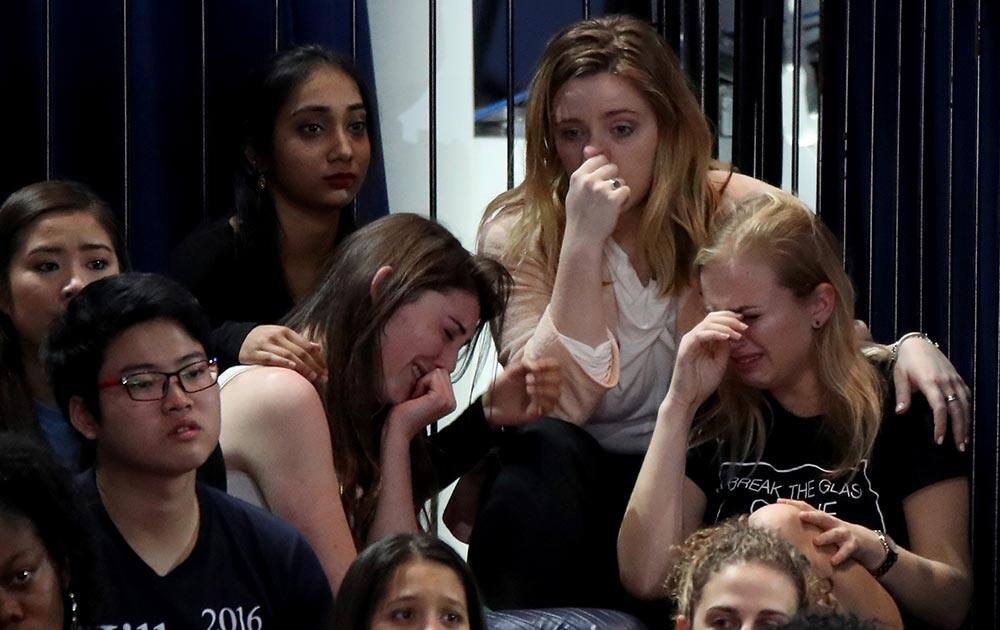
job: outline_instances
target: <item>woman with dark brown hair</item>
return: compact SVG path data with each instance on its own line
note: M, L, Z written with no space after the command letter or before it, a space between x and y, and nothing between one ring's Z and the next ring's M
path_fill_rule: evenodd
M72 469L79 465L81 438L58 410L38 352L52 323L63 311L67 302L92 280L117 273L127 266L127 255L112 213L106 203L82 184L66 181L46 181L29 185L11 194L0 208L0 430L11 430L43 436L62 462Z
M445 228L416 215L396 214L375 221L344 240L316 291L295 309L285 323L306 338L324 345L328 379L317 387L294 371L281 368L233 368L222 375L222 442L229 467L248 477L261 502L300 529L316 551L335 591L359 549L393 532L419 530L419 509L435 492L473 466L495 442L495 428L529 422L549 411L559 391L558 369L551 360L513 365L501 374L490 390L447 428L428 439L424 429L456 408L450 375L459 367L464 368L486 322L502 322L510 279L499 262L469 253Z

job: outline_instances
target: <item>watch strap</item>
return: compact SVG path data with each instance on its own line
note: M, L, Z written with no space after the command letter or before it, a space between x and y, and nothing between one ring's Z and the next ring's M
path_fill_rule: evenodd
M889 571L898 559L898 554L894 548L895 546L890 540L886 534L880 530L873 530L883 547L886 555L881 564L870 572L874 577L879 578Z

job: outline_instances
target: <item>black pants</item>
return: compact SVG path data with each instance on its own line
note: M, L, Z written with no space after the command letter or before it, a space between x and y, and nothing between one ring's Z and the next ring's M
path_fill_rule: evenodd
M645 616L644 606L626 594L619 581L616 549L617 533L642 461L642 455L620 455L607 452L584 429L558 419L546 418L522 430L500 449L501 468L491 485L484 489L470 542L469 561L488 606L495 609L581 606L619 609Z

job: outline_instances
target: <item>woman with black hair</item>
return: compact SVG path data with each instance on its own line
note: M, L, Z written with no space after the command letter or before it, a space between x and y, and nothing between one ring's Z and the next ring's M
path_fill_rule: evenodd
M64 310L67 302L89 283L127 268L125 246L108 205L88 188L76 182L54 180L31 184L11 194L0 207L0 430L11 430L44 438L62 462L71 469L79 466L81 439L58 410L39 355L39 350L52 323Z
M276 54L255 78L243 101L246 106L235 185L235 215L208 225L185 240L172 255L171 273L194 293L209 314L213 326L219 327L212 345L239 351L220 355L221 364L260 363L296 369L313 382L324 373L320 347L287 328L272 325L313 290L336 245L356 228L351 207L366 177L373 151L368 129L374 114L371 101L351 61L319 45L304 45Z
M334 630L365 630L414 627L440 629L448 628L482 630L486 628L482 606L472 573L460 556L443 541L424 534L396 534L373 545L359 555L345 576L334 615Z
M93 605L93 561L88 542L78 524L80 514L66 472L43 447L25 436L0 432L0 628L29 627L50 630L74 628L88 621Z

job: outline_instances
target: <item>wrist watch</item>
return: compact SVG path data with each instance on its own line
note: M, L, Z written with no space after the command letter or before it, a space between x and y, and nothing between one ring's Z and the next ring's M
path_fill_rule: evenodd
M880 530L874 530L885 551L885 557L881 564L870 572L874 577L879 578L889 571L896 562L898 558L898 548L895 542L886 534Z

